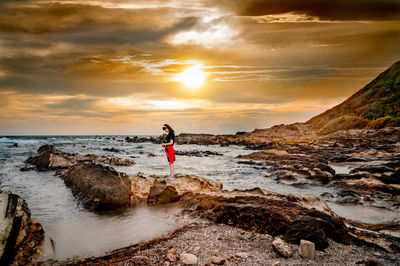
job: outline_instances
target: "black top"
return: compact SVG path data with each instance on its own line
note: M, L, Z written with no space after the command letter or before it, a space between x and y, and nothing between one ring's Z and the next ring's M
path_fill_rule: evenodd
M172 147L175 143L175 136L174 132L169 132L166 138L164 143L169 143L171 140L172 138L173 142Z

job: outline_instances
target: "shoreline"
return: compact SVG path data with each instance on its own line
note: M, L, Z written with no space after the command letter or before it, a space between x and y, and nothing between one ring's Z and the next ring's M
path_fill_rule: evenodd
M57 265L61 266L72 265L123 265L127 264L140 265L183 265L179 254L186 253L196 256L197 260L196 265L302 265L353 265L357 264L366 265L397 265L400 260L400 256L383 251L375 247L366 246L344 245L330 240L328 249L321 251L315 251L315 259L310 259L300 256L298 252L299 245L293 244L287 244L292 253L291 258L286 258L276 253L272 245L274 238L267 234L260 234L221 224L217 224L204 221L199 223L192 223L174 230L166 235L133 245L111 251L102 256L84 258L42 262L37 265ZM172 252L176 256L171 256Z

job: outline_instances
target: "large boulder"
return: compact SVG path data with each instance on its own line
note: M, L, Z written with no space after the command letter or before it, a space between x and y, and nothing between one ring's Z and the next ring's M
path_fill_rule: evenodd
M111 209L130 205L132 192L131 189L131 182L128 175L117 171L111 167L98 164L84 163L77 163L69 168L67 172L62 176L68 186L71 187L74 193L82 202L85 207L92 210L100 210Z
M30 218L30 211L24 199L7 191L0 191L0 265L28 265L41 251L41 244L44 238L44 232L41 224Z

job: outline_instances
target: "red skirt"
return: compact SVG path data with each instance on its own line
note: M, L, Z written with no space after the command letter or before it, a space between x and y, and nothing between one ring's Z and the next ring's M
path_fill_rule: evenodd
M167 156L168 162L173 163L175 160L175 151L172 145L168 145L166 146L165 147L165 151Z

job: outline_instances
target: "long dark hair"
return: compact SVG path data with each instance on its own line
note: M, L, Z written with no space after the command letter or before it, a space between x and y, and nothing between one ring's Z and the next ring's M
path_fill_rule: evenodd
M169 124L165 124L164 123L163 128L165 127L168 128L169 132L175 133L174 132L174 131Z

